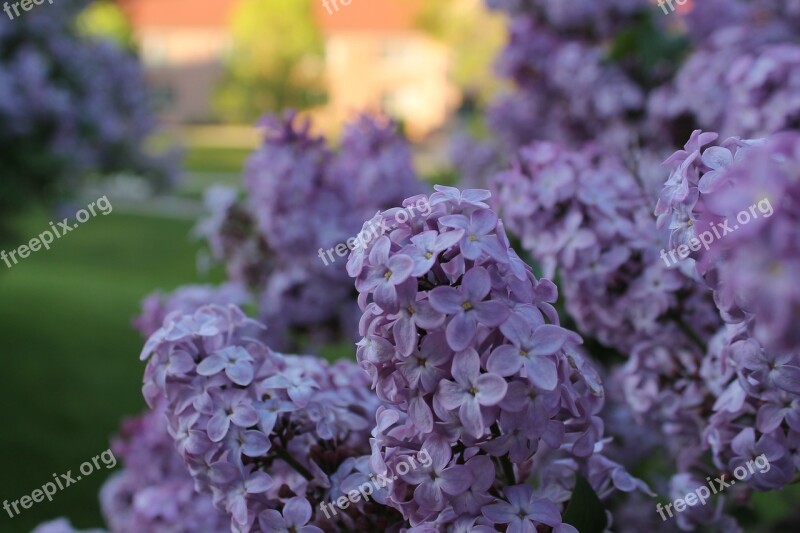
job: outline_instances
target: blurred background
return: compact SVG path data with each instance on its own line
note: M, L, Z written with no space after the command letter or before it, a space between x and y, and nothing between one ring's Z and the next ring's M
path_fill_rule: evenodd
M142 338L159 327L167 310L209 301L234 300L273 328L276 349L312 351L328 358L353 357L354 290L341 261L329 268L320 264L315 251L354 235L365 219L434 183L486 187L488 177L505 167L516 149L541 138L572 146L595 140L660 187L666 177L660 163L698 128L753 138L800 125L797 67L800 62L800 3L796 0L688 0L671 13L653 0L393 0L225 0L58 0L0 13L0 252L13 250L104 195L114 207L110 216L98 216L10 268L0 260L0 337L7 352L0 383L0 501L14 501L106 450L122 419L142 413ZM77 529L103 526L97 492L111 472L103 469L12 518L0 510L0 531L28 531L43 521L67 515ZM752 531L779 531L795 514L799 483L780 494L758 493L748 502L733 501ZM633 429L631 462L662 478L664 451L652 452L663 436L619 419L617 429ZM231 284L218 289L179 286L219 284L227 279L247 287L243 298ZM288 109L299 112L276 121L261 118ZM732 62L757 60L760 67L731 69ZM631 499L634 513L652 513ZM630 532L639 522L622 514ZM730 73L752 74L745 84Z
M220 269L206 268L204 247L191 232L203 210L202 193L213 182L239 187L243 162L260 141L256 123L263 114L290 107L313 119L314 130L337 142L344 122L360 111L382 112L396 119L412 143L415 165L422 178L444 183L454 180L446 155L456 130L485 135L480 110L502 86L490 64L506 40L503 16L485 11L482 0L356 0L330 13L320 0L129 0L93 2L77 1L38 5L14 18L0 17L0 251L15 248L104 194L114 207L112 216L96 218L10 269L0 262L0 332L7 362L0 379L0 500L15 500L106 449L123 416L138 414L144 407L140 389L144 366L138 359L143 339L130 325L143 297L155 290L169 291L185 283L215 283L225 278ZM13 518L0 516L0 531L27 531L44 520L68 514L77 528L102 526L97 491L109 472L104 469Z

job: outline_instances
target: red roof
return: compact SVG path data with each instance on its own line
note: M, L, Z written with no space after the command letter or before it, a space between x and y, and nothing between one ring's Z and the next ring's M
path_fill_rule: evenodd
M324 5L322 0L311 0L314 6L315 17L323 31L327 33L345 30L350 31L358 30L401 31L409 29L413 27L415 19L423 4L423 0L350 0L348 5L344 5L348 0L335 0L338 10L333 5L334 0L327 0L330 7L330 12Z
M148 26L221 28L229 26L229 18L237 0L120 0L119 4L128 15L134 28Z

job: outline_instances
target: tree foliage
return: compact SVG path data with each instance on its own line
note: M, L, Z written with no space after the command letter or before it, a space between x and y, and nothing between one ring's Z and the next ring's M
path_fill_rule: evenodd
M252 122L265 112L276 111L289 107L303 109L324 101L322 78L323 41L312 15L312 7L309 0L292 1L278 0L243 0L236 9L232 21L233 44L226 62L226 73L216 98L216 108L222 118L229 121Z

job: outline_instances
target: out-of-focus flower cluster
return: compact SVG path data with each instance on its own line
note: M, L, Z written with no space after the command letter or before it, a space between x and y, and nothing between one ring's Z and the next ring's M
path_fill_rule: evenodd
M136 58L109 41L103 41L79 35L74 27L75 16L90 2L80 1L57 3L0 24L0 145L3 151L0 160L0 210L3 214L20 208L28 198L49 199L54 193L67 194L73 192L87 174L132 171L161 179L171 176L165 160L155 159L144 152L143 143L155 126L149 109L142 71Z
M648 103L648 116L651 128L678 144L684 139L674 137L687 135L686 126L719 131L724 135L759 136L800 126L800 46L796 35L790 40L777 38L782 35L758 31L748 25L725 28L712 33L687 60L670 83L656 90Z
M171 436L201 493L210 493L217 508L230 516L232 531L283 531L292 527L310 533L324 528L338 530L368 529L392 523L393 510L371 502L359 502L346 512L327 518L317 507L342 495L341 485L351 476L364 473L369 436L378 402L368 389L369 380L356 365L343 361L330 365L316 357L277 354L253 338L262 325L246 317L237 307L208 305L190 314L172 313L146 344L141 357L148 360L143 391L150 406L164 404Z
M510 246L501 221L488 205L489 191L438 187L428 200L433 209L429 215L400 225L389 234L351 255L347 270L355 278L363 313L357 358L372 378L372 386L386 406L379 408L377 426L373 433L371 467L381 473L423 449L432 456L432 466L402 475L386 499L419 531L456 527L480 527L479 531L491 531L505 524L513 530L532 530L543 524L564 532L575 529L561 522L561 504L569 499L576 471L581 471L602 496L613 490L631 491L645 486L603 455L603 424L596 415L603 404L603 388L593 367L576 351L581 337L561 326L553 304L557 298L557 287L548 279L537 279ZM376 215L376 219L393 217L399 207ZM420 197L410 197L402 205L420 202ZM537 489L526 483L530 478L539 480Z
M710 0L694 3L691 9L666 17L653 1L641 0L580 0L556 2L545 0L486 0L489 7L510 13L509 42L495 63L498 73L514 82L514 90L499 97L486 116L489 124L505 143L502 150L509 159L515 150L535 140L555 141L576 148L587 142L597 143L626 160L634 156L649 161L664 157L696 128L722 131L726 135L763 135L798 126L800 117L797 65L800 60L798 8L794 2L772 1Z
M800 133L789 132L749 141L731 138L709 147L719 137L715 133L695 131L687 145L666 162L673 168L656 205L660 225L671 228L670 245L684 248L685 263L712 288L721 316L730 324L711 345L706 373L715 378L713 415L704 437L718 468L729 471L762 453L770 460L771 471L750 483L760 490L779 488L790 482L800 466L796 457L800 400L800 339L794 324L800 304L793 276L800 264L800 241L798 237L800 198Z
M310 134L310 124L289 111L283 118L267 117L261 123L265 130L264 144L248 159L244 181L247 197L239 200L235 192L214 189L207 197L212 214L198 225L199 233L207 238L214 258L226 262L229 278L248 287L256 296L260 310L259 318L270 326L265 338L271 346L283 349L305 344L320 345L325 343L355 339L358 315L353 291L341 254L333 253L333 262L326 252L340 244L348 245L348 254L353 248L353 240L365 219L423 189L412 167L410 148L391 121L382 117L361 116L346 127L339 151L334 152L325 145L325 139ZM159 318L146 308L140 322L158 323Z
M230 530L230 521L228 517L214 508L210 494L196 493L195 484L175 446L174 440L169 434L163 406L156 405L153 409L137 417L124 421L120 433L112 443L113 454L122 462L124 469L107 480L101 490L100 497L103 514L110 531L117 533L136 533L144 531L169 531L190 533L195 531L222 532Z
M566 307L581 332L629 358L610 381L623 389L627 403L640 420L656 425L666 437L664 444L675 456L678 474L673 477L670 490L679 493L687 484L712 472L729 472L764 452L776 469L748 483L753 489L777 489L790 482L798 466L794 456L796 441L794 412L800 380L797 340L792 321L797 315L797 292L788 279L798 266L796 254L800 144L797 133L777 134L766 141L731 138L716 146L707 147L718 135L696 131L682 149L664 163L673 170L660 192L657 208L658 226L652 216L653 186L603 149L591 145L575 151L550 143L534 143L520 150L513 168L495 175L498 202L512 232L543 266L546 275L558 274L566 299ZM734 523L720 509L699 507L680 517L681 528L691 529L701 523L721 527ZM662 247L689 252L691 257L678 266ZM713 301L705 284L715 290Z
M596 145L587 146L580 150L570 150L554 143L538 142L523 148L513 168L494 175L498 204L511 232L521 238L522 244L542 266L546 276L560 275L568 311L580 328L605 345L624 353L636 352L644 344L652 346L690 346L694 335L706 342L720 325L713 304L704 290L678 271L669 269L659 257L660 237L654 225L650 195L653 186L637 176L623 162ZM674 317L682 317L686 324L678 324ZM691 333L683 331L685 325Z
M678 151L667 162L673 169L661 192L656 209L659 227L669 227L671 248L683 246L691 259L687 261L715 292L715 300L726 321L733 323L745 321L751 334L765 347L794 353L800 349L800 336L794 323L800 300L793 278L800 264L800 241L796 230L800 225L800 133L789 132L755 140L727 139L718 145L707 146L719 137L714 133L696 131L684 150Z
M623 25L649 6L646 0L615 2L552 2L539 0L531 2L501 2L488 2L498 8L511 9L513 14L509 28L509 44L497 60L497 69L500 75L515 81L516 91L502 97L490 110L487 118L490 125L513 149L536 139L546 139L578 144L602 135L623 144L630 142L630 119L643 109L645 93L621 66L607 61L602 42L613 29Z

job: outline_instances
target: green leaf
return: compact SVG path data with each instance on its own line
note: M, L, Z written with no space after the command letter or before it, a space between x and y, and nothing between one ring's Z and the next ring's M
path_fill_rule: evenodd
M604 506L593 489L582 475L577 474L575 486L572 497L567 506L562 519L564 522L573 526L581 533L603 533L607 524L607 520Z

